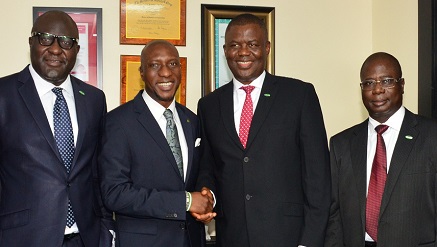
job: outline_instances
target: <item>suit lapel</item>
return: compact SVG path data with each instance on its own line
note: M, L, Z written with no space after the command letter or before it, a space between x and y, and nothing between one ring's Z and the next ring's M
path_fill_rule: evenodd
M71 173L73 173L75 165L81 149L84 139L86 128L88 121L86 113L87 105L86 107L85 95L80 94L79 91L83 92L83 88L81 84L77 79L72 76L70 76L74 95L75 106L76 108L76 113L78 125L78 134L75 149L75 153L71 170Z
M34 119L44 137L53 151L55 153L59 160L61 160L59 153L56 146L54 138L43 107L32 78L29 71L28 67L20 73L18 80L24 84L18 89L18 90L30 113Z
M251 143L253 142L256 136L264 122L268 114L277 95L277 90L276 83L273 76L268 73L266 74L258 103L253 116L252 122L250 127L248 139L247 144L247 148L250 148Z
M360 208L360 212L361 218L362 229L365 229L365 220L366 204L367 172L367 155L368 123L368 119L358 126L354 132L355 136L350 143L350 152L353 172L357 189Z
M176 102L176 107L178 114L184 132L186 143L187 141L188 153L188 161L187 168L186 177L185 181L188 181L190 173L192 166L193 159L194 145L193 128L189 118L186 115L183 109Z
M384 214L384 211L387 206L396 183L405 164L418 137L419 139L419 134L415 127L417 124L417 120L413 114L406 109L405 115L400 132L398 137L390 164L389 170L380 209L380 215ZM414 138L408 139L404 136L410 136Z
M239 139L235 126L233 103L233 82L231 81L232 82L225 84L227 85L222 86L223 90L219 96L219 101L221 114L223 118L222 122L231 139L239 148L243 150L243 147Z
M171 150L163 133L157 122L150 111L147 105L142 98L142 94L143 90L141 90L134 99L134 110L138 115L138 121L144 128L154 140L163 152L170 163L171 163L174 170L181 178L179 170L177 166L176 161Z

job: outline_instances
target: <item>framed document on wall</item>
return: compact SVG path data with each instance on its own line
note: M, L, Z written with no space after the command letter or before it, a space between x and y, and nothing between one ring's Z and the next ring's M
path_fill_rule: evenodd
M268 7L241 6L223 5L215 5L201 4L202 46L202 96L203 96L213 91L217 88L229 82L232 78L232 74L229 69L224 55L223 48L225 31L228 24L235 16L245 13L250 13L265 21L268 32L268 39L271 44L270 53L267 58L266 70L270 73L274 75L274 53L275 49L274 40L274 7Z
M141 63L141 57L138 55L121 55L121 98L120 102L122 104L133 99L137 95L139 91L145 88L145 83L142 81L139 70ZM180 57L181 69L181 82L175 96L176 101L184 106L186 103L186 80L187 62L187 58L183 57Z
M79 8L45 7L33 7L33 20L35 21L37 17L50 10L59 10L68 13L76 23L79 31L79 43L80 47L75 66L71 72L71 74L85 82L101 89L102 89L102 8Z
M186 45L186 0L164 0L160 1L152 0L120 0L120 44L145 44L152 40L159 39L164 39L175 45L184 46Z

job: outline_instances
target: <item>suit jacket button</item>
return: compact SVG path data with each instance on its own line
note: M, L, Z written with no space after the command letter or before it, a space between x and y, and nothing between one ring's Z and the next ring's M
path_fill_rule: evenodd
M180 228L183 230L185 230L185 223L180 223Z
M249 161L249 157L244 157L243 161L246 163L250 162Z
M248 194L246 196L246 200L250 200L252 196Z

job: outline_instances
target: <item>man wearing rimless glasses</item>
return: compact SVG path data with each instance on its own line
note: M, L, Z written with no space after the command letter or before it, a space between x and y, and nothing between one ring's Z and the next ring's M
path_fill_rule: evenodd
M59 11L49 11L37 18L31 31L31 35L29 39L31 63L20 72L0 78L0 170L1 191L0 204L0 246L39 246L90 247L111 245L112 214L108 213L102 205L98 183L96 162L97 148L104 117L106 113L106 101L103 92L70 75L75 64L77 55L80 48L78 44L78 30L76 24L66 13Z

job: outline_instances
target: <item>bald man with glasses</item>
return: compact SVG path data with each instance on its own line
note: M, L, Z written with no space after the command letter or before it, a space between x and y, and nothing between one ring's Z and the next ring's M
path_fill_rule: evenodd
M101 129L106 111L106 101L103 92L70 75L75 63L79 50L77 26L70 16L60 11L49 11L37 18L33 26L29 40L31 64L19 72L0 79L0 180L1 184L0 213L0 246L26 247L32 246L95 247L112 246L112 215L102 205L97 174L97 151Z

